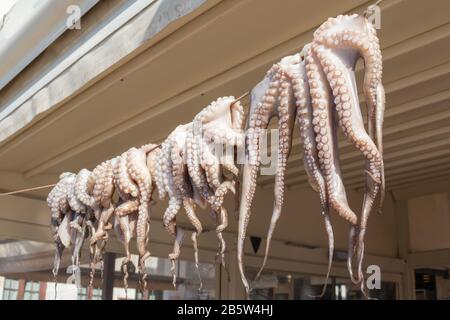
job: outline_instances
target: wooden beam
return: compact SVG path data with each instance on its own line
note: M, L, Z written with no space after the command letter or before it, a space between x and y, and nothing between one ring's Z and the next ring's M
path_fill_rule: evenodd
M440 179L434 179L431 181L425 181L406 186L399 188L394 189L392 192L395 198L399 200L407 200L405 199L431 194L443 192L450 192L450 186L448 178Z
M419 160L417 155L435 156L440 155L446 155L450 154L450 148L446 148L450 145L450 136L449 138L437 140L429 143L420 145L390 153L384 155L384 159L386 168L393 165L398 166L409 163L417 163ZM344 173L352 170L362 168L362 158L358 161L342 164L342 170ZM302 175L302 176L287 180L285 184L289 187L295 184L302 184L306 185L307 177Z

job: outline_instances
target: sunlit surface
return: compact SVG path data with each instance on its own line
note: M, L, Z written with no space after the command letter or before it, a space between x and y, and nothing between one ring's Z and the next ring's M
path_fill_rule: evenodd
M101 264L97 266L92 290L88 289L90 278L89 260L86 254L81 258L80 273L80 288L73 283L69 251L63 262L58 275L58 282L55 286L52 272L54 253L53 245L29 241L20 241L9 239L1 239L0 244L0 300L98 300L103 299L103 288L107 281L113 283L112 300L127 300L146 299L152 300L201 299L215 299L215 265L211 263L200 263L199 270L203 285L203 290L199 291L200 282L198 273L193 262L181 260L176 263L177 284L176 289L172 284L171 262L166 258L152 257L147 259L145 267L148 275L147 280L149 288L148 295L143 295L139 289L139 279L136 266L138 261L138 255L132 255L133 267L129 270L128 289L125 290L121 268L123 257L119 256L114 260L114 276L111 280L102 276Z

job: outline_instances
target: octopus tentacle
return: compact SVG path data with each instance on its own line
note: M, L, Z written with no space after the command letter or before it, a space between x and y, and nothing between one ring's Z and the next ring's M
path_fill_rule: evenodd
M287 160L290 154L292 137L296 110L295 108L293 92L289 77L282 72L280 81L281 85L279 97L279 102L278 113L279 119L278 123L279 133L279 140L278 155L275 182L274 188L275 198L272 216L267 236L264 259L256 278L259 278L264 268L267 261L270 245L276 225L280 217L284 199L284 182L285 172L287 164Z
M280 77L277 73L279 67L275 64L263 80L251 91L250 113L248 119L248 127L246 139L247 146L248 158L242 168L241 191L241 197L239 211L238 244L237 249L238 265L242 281L246 291L247 298L249 298L250 287L244 272L243 263L243 250L246 233L251 214L251 207L256 189L256 180L261 161L260 156L260 135L263 134L268 125L270 116L276 104L280 84L279 81Z
M220 210L220 223L216 228L216 233L219 240L219 250L216 256L216 257L220 255L222 267L226 268L225 258L226 244L226 243L223 237L223 232L228 226L228 217L227 210L223 207L221 205Z
M103 208L98 221L98 225L97 229L92 237L90 241L91 245L94 245L98 240L103 239L108 236L107 235L106 231L111 229L112 227L111 223L109 222L116 208L112 205L107 208Z
M203 141L202 146L201 166L205 172L206 177L206 181L208 185L212 187L212 189L216 189L220 187L221 181L221 170L220 166L219 161L212 153L208 144Z
M117 162L114 169L114 178L117 183L118 188L124 193L130 195L135 198L139 196L139 190L138 188L132 179L129 173L128 169L127 156L127 152L124 152L121 156L117 158Z
M372 24L366 18L356 15L350 16L341 16L331 19L320 28L315 35L315 42L330 49L325 51L335 61L327 60L333 65L337 62L337 72L342 73L342 78L337 81L345 82L345 86L339 86L333 90L337 100L341 103L340 113L351 113L350 123L357 127L357 142L353 141L357 148L362 151L366 159L366 189L364 197L360 224L358 230L352 230L353 237L350 242L349 260L356 249L357 250L358 276L362 275L361 267L364 248L363 242L368 218L376 197L380 193L378 206L380 211L383 203L385 191L382 134L383 119L385 106L385 92L381 81L382 75L382 58L376 31ZM368 137L364 130L358 102L354 69L358 57L363 57L365 64L365 73L363 89L368 109ZM342 48L353 49L353 52L340 50ZM344 96L345 92L339 91L349 91L349 95ZM349 135L352 135L356 128L353 128ZM362 137L364 137L362 144L358 144ZM327 62L323 57L322 64ZM348 115L340 115L341 119ZM347 99L349 97L349 103L345 103ZM342 107L350 109L344 111ZM345 119L340 122L341 127Z
M198 272L199 279L200 281L200 285L199 290L201 290L203 285L199 269L198 249L197 242L197 237L202 233L203 229L203 228L200 221L195 213L194 208L195 210L195 205L192 200L192 199L187 198L183 198L183 206L187 215L188 218L191 224L194 226L195 230L192 234L192 239L194 250L195 265Z
M142 275L143 290L145 290L146 285L145 281L146 275L144 271L145 265L145 260L150 256L150 252L145 248L148 241L149 221L149 212L148 205L150 200L152 180L146 164L146 152L142 149L131 148L127 153L128 172L131 178L137 183L139 190L139 204L137 226L137 245L140 257L139 266L139 270Z
M90 194L92 194L95 182L91 171L85 169L81 169L77 175L75 183L75 190L74 188L76 198L82 203L86 206L92 208L94 207L96 202L94 197Z
M357 243L359 247L362 243L368 218L381 184L381 175L382 157L375 144L365 130L363 121L357 99L357 93L355 89L354 78L345 70L345 66L337 59L332 56L324 49L317 48L319 59L321 59L325 68L328 67L327 77L335 96L336 108L340 125L343 130L345 135L363 154L366 160L366 175L370 177L366 181L366 190L364 198ZM360 247L357 253L357 260L360 261L362 254ZM333 65L337 69L334 71L328 69Z
M127 293L128 285L128 280L129 274L128 269L131 262L130 241L134 234L135 230L134 231L135 222L137 219L137 212L139 204L137 200L133 200L122 203L118 206L115 211L115 228L118 234L119 240L124 244L125 252L125 256L121 264L121 269L124 274L123 281L125 290Z
M186 139L186 133L189 126L179 126L172 133L163 143L161 151L157 159L157 164L156 169L159 175L160 185L165 190L162 192L169 193L169 205L163 216L163 223L165 228L171 235L175 236L174 247L174 251L168 256L172 263L173 283L175 287L176 280L175 269L175 261L179 256L179 252L181 248L181 240L176 221L176 217L182 204L188 216L193 224L199 226L201 232L201 225L194 213L190 187L186 179L186 172L182 154ZM198 259L195 235L193 235L193 239L196 262Z
M171 270L173 278L173 284L175 288L176 282L175 262L179 256L180 250L184 236L180 228L176 226L175 218L181 207L183 201L182 198L176 198L174 197L169 199L169 205L166 210L163 216L163 224L166 229L170 234L175 236L174 247L174 251L167 256L171 261L172 266Z
M47 198L47 204L51 211L51 225L53 237L56 242L58 235L58 229L66 213L70 211L68 196L71 186L74 182L76 178L75 174L66 172L60 175L60 180L50 192Z
M72 173L66 172L60 175L60 180L50 192L47 198L47 203L51 211L51 229L55 245L55 254L53 267L52 271L55 284L55 300L57 293L57 279L59 271L61 259L65 248L70 245L62 236L64 234L66 235L65 239L69 239L68 229L64 227L64 222L68 222L68 217L71 213L68 201L68 194L71 183L74 183L75 179L75 175Z
M324 176L330 205L336 210L338 214L353 225L357 223L357 218L354 212L349 208L347 199L341 176L339 159L337 153L337 148L336 127L334 124L334 118L333 105L325 75L322 70L319 62L311 48L309 47L305 61L312 101L313 117L312 123L316 137L318 156L321 171Z
M176 231L176 238L174 242L174 245L172 253L170 253L168 257L171 261L172 267L171 265L171 270L173 278L173 279L172 283L175 288L176 286L176 272L175 262L179 257L180 253L180 249L185 235L183 229L177 226Z
M319 168L318 157L318 153L316 144L315 135L312 125L312 109L309 85L304 64L302 63L299 69L300 74L293 80L297 109L297 118L300 130L300 138L303 144L303 155L304 167L308 177L309 185L319 194L322 216L323 214L328 240L328 265L325 284L319 297L322 297L325 293L332 264L334 248L334 235L330 219L329 206L326 191L325 180Z
M212 206L214 212L220 212L220 223L216 227L216 233L219 240L219 250L216 256L217 258L220 254L221 260L221 264L226 267L225 261L225 257L226 243L223 236L223 231L227 228L228 224L228 217L227 210L223 206L224 199L228 191L230 191L235 194L236 193L235 186L235 181L226 180L221 183L219 187L215 190L214 202Z
M328 84L326 77L323 73L321 65L311 47L307 51L306 66L311 95L313 108L313 119L312 123L315 131L320 168L325 178L327 193L330 205L337 211L340 216L350 222L350 233L354 233L357 221L357 217L349 207L343 184L341 177L339 160L337 154L336 128L334 121L335 112L331 109L331 105L329 89L327 88ZM328 73L334 71L335 67L331 63L326 66L332 67L325 70ZM349 271L352 281L355 281L350 263L348 263ZM352 260L353 250L349 250L348 261ZM351 240L352 244L355 241Z
M102 263L104 253L106 244L109 238L107 231L113 228L110 221L115 209L112 198L115 188L113 179L114 177L113 169L116 159L112 159L104 162L99 165L92 171L92 175L94 182L92 193L92 197L95 199L94 210L94 214L97 221L97 229L91 234L90 244L91 252L93 252L93 258L91 254L91 263L93 269L97 263ZM97 244L99 240L102 241L99 247ZM92 276L94 276L95 268L92 271Z
M174 142L171 147L171 151L172 171L174 187L179 190L181 194L187 194L186 185L185 180L186 168L183 162L182 149Z
M235 178L238 178L239 176L239 170L237 166L231 161L228 161L227 157L225 157L223 163L222 161L222 166L224 170L226 170L232 174Z
M169 199L169 204L163 216L163 222L164 226L168 232L172 235L176 236L176 227L175 222L174 220L181 207L182 203L182 198L178 198L174 197Z
M366 19L357 15L351 16L342 16L332 19L336 25L341 20L347 20L347 28L335 31L331 26L315 36L315 41L333 49L346 48L351 48L357 51L364 60L365 64L365 72L363 90L365 96L368 109L368 118L369 134L376 144L379 151L382 152L382 129L384 113L384 102L385 98L384 89L382 83L382 58L379 43L374 26Z
M80 277L81 277L80 270L80 259L81 249L85 239L86 225L85 220L85 215L77 212L75 212L72 216L73 219L72 222L76 221L76 223L80 228L73 228L72 233L72 237L74 245L72 252L72 263L71 267L72 275L68 278L67 282L71 282L76 284L77 288L81 288Z
M204 170L201 165L201 159L202 149L203 145L201 141L201 123L194 122L191 132L187 136L186 140L187 152L186 150L188 172L190 176L194 186L200 191L203 198L207 200L207 202L211 202L211 197L213 196L208 186L206 179L206 174Z
M75 189L76 187L74 182L73 184L71 184L68 194L68 202L70 207L74 212L81 213L86 213L86 207L77 197L75 191Z

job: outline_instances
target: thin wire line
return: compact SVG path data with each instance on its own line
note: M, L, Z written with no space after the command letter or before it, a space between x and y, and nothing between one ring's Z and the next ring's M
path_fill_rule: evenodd
M11 195L19 193L28 192L26 191L31 191L48 188L52 187L56 185L56 183L54 184L45 185L31 188L30 188L13 191L8 192L4 193L0 193L0 197L2 196Z

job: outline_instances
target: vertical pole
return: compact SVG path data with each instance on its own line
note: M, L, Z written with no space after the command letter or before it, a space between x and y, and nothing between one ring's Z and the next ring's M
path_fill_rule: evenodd
M113 298L114 279L115 269L115 264L116 254L111 252L106 252L104 256L104 269L103 273L104 277L102 287L102 300L112 300Z
M402 299L415 299L415 279L414 270L410 267L408 262L408 258L410 251L410 241L409 224L408 209L407 200L400 199L402 200L394 200L395 205L395 209L397 229L398 255L404 262L404 269L402 277Z

